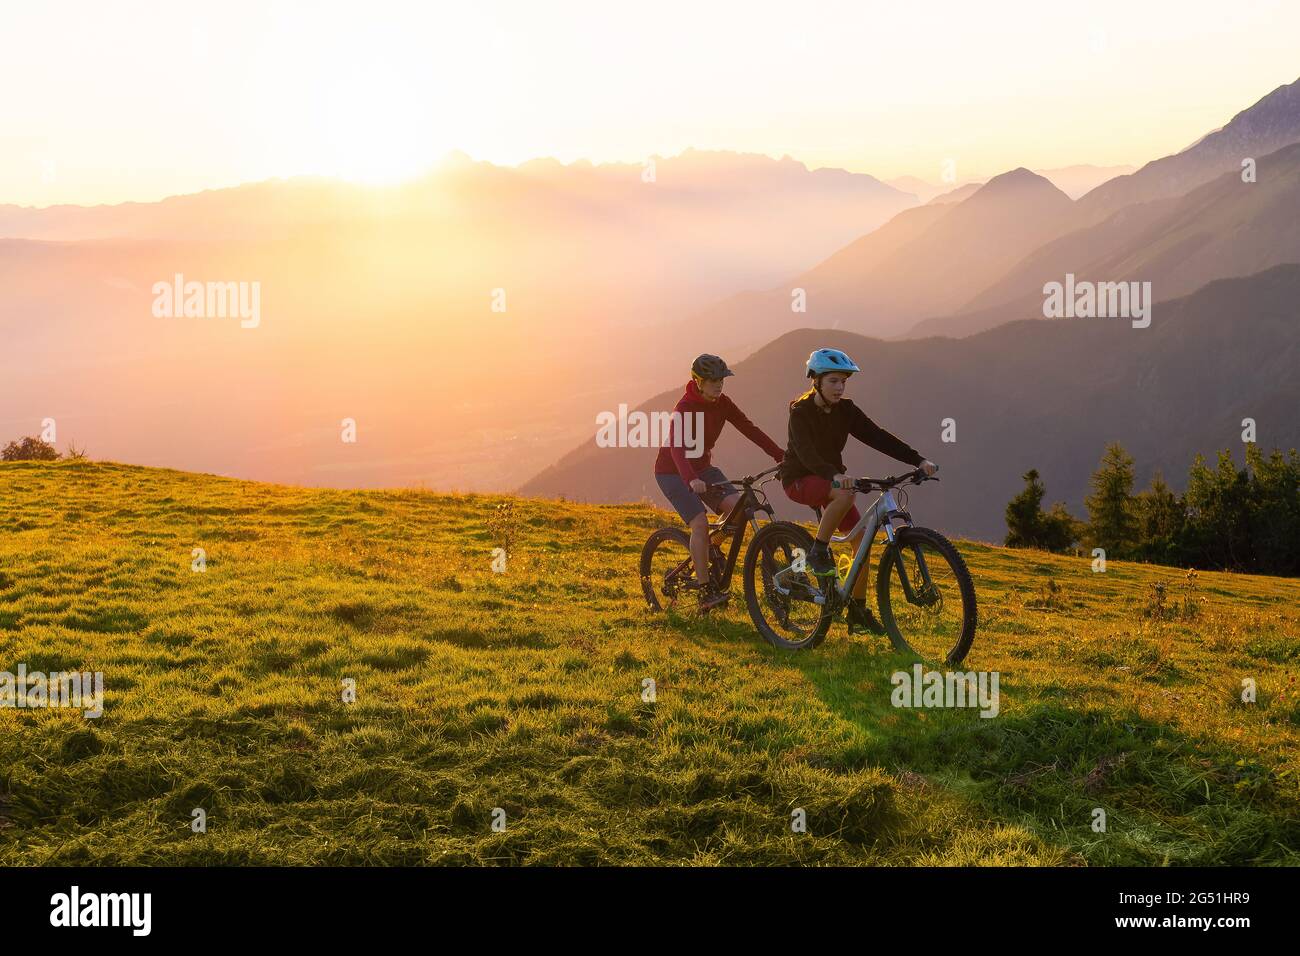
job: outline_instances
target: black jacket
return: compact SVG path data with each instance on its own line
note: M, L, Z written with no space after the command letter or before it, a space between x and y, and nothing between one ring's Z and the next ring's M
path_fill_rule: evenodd
M814 396L810 395L792 403L790 407L787 448L781 465L780 478L783 485L809 475L817 475L828 480L847 472L841 456L849 434L867 445L900 461L917 467L925 458L900 439L876 425L850 399L842 399L825 411L816 405Z

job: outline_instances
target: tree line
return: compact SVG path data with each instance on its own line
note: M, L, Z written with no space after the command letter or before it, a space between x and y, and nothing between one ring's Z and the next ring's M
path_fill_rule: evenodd
M1025 488L1006 505L1007 545L1065 552L1080 546L1104 549L1106 557L1212 570L1227 570L1292 576L1300 574L1300 458L1294 448L1284 455L1278 448L1265 455L1254 442L1247 444L1245 467L1238 469L1229 451L1221 451L1213 469L1199 454L1191 466L1184 494L1175 494L1157 470L1146 490L1134 494L1134 462L1119 443L1110 443L1090 480L1086 522L1073 517L1060 501L1048 511L1041 510L1046 489L1036 468L1024 473Z

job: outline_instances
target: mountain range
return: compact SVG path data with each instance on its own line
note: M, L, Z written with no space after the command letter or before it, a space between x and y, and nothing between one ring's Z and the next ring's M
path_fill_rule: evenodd
M0 330L7 352L24 357L0 382L0 427L13 437L54 416L96 455L301 484L395 485L424 481L436 487L511 488L580 439L588 416L632 388L652 393L677 363L659 349L633 348L621 359L619 383L593 375L593 343L630 338L743 284L770 282L821 257L915 201L869 176L745 154L691 151L642 165L532 162L508 169L451 155L430 177L404 186L373 188L315 179L275 181L146 203L38 209L1 207ZM154 318L152 287L179 274L187 280L259 283L263 315L258 329L239 329L237 322ZM363 450L340 446L338 422L357 417Z
M1300 260L1300 143L1294 143L1256 160L1255 177L1245 182L1239 171L1230 171L1182 196L1154 200L1125 207L1099 224L1071 232L1043 245L963 306L956 315L924 321L911 330L909 336L970 334L1015 318L1042 317L1044 284L1072 274L1079 280L1117 282L1150 281L1156 302L1184 295L1212 279L1253 273L1278 264Z
M1244 274L1297 258L1285 241L1277 251L1268 246L1276 235L1290 235L1284 219L1297 208L1285 198L1294 169L1285 147L1300 142L1300 80L1279 88L1176 155L1149 163L1135 173L1105 182L1075 201L1044 177L1020 167L981 184L970 183L902 213L811 267L766 290L741 292L724 298L680 322L679 329L708 328L717 349L744 355L795 325L840 329L878 337L970 334L1015 319L1041 316L1042 282L1099 268L1097 277L1114 282L1148 268L1156 297L1176 297L1215 277ZM1256 162L1256 182L1243 182L1242 157ZM803 290L804 313L792 312L793 290ZM1181 266L1177 260L1182 249L1202 251ZM1211 183L1217 185L1177 206L1183 196ZM1168 241L1185 244L1170 251Z
M871 401L907 428L935 432L935 414L995 406L1001 385L978 402L980 368L1030 383L1016 397L1033 408L1056 408L1052 388L1071 377L1050 365L1076 360L1049 347L1064 325L1042 322L1042 285L1073 273L1079 280L1152 282L1158 324L1190 307L1208 280L1257 275L1300 258L1300 85L1274 91L1186 149L1078 194L1081 183L1111 170L1016 170L919 197L869 176L745 154L695 151L634 165L534 161L506 169L453 154L421 181L382 189L308 178L249 185L149 203L39 209L0 206L0 333L15 361L0 382L0 429L26 435L47 415L98 456L307 485L391 486L421 482L443 489L561 488L580 480L566 465L589 443L595 414L654 395L666 402L694 355L709 350L736 362L781 353L752 367L797 391L799 357L785 350L794 334L804 353L829 338L888 361L854 386L901 388L908 402L874 391ZM256 331L229 321L155 318L151 288L174 277L260 283L263 317ZM644 473L619 469L602 494L657 494ZM1053 463L1085 476L1096 453L1081 434L1079 458L1032 462L1046 474ZM1006 491L1006 475L975 471L972 483L994 497ZM339 421L356 417L362 439L357 449L340 445ZM976 515L961 530L991 534L1001 513ZM915 371L930 370L938 404L917 391ZM1272 299L1247 284L1243 307ZM1210 390L1209 399L1235 408L1233 396ZM1253 160L1255 176L1242 177L1241 156ZM984 354L991 341L1008 354L1005 360ZM1024 318L1055 331L1026 331ZM1021 355L1022 339L1044 351ZM1128 347L1161 338L1114 340ZM1187 467L1172 460L1171 481Z
M1120 440L1136 456L1141 483L1157 468L1178 488L1194 455L1237 446L1244 417L1270 423L1260 442L1284 448L1300 445L1300 427L1294 414L1300 390L1296 300L1300 300L1300 93L1299 81L1279 88L1184 150L1099 186L1074 201L1045 178L1022 168L930 198L772 289L731 295L679 325L679 336L741 358L728 391L779 443L784 441L785 401L800 389L802 362L814 347L843 347L864 366L852 393L874 418L936 460L942 455L951 484L933 498L933 520L958 533L997 540L1003 532L1002 510L1028 468L1038 468L1050 493L1081 514L1088 479L1106 442ZM589 440L523 485L523 492L602 500L661 499L649 469L653 450L599 449ZM1151 282L1153 325L1138 330L1126 319L1044 320L1044 283L1074 275L1076 281ZM765 464L735 436L724 435L719 460ZM893 465L858 449L845 460L858 474L887 472ZM681 389L674 387L640 406L644 410L670 409ZM959 442L935 447L942 421L956 420Z
M1149 162L1135 173L1114 178L1098 186L1080 200L1080 207L1093 222L1102 220L1125 206L1182 195L1201 185L1229 172L1240 174L1245 161L1272 153L1300 139L1300 79L1276 89L1233 117L1225 126L1209 133L1178 153Z
M1249 277L1219 280L1185 297L1159 305L1148 328L1134 328L1128 320L1092 318L1011 322L968 337L886 341L840 331L804 329L788 332L734 365L735 377L727 379L727 394L780 445L786 445L787 403L806 387L802 365L813 348L843 348L864 370L849 381L848 395L874 420L941 465L941 482L912 492L917 519L955 534L987 540L1002 540L1004 504L1022 487L1021 474L1034 467L1042 474L1050 501L1062 500L1080 516L1089 480L1107 442L1120 441L1135 458L1139 486L1158 468L1173 487L1181 487L1194 455L1229 448L1241 459L1242 418L1254 418L1262 446L1300 447L1300 349L1296 304L1300 299L1300 265L1289 263ZM594 501L660 500L652 472L655 449L597 447L591 439L522 486L521 493ZM732 477L770 467L770 461L748 441L726 429L713 458ZM851 440L844 461L854 475L894 474L906 467ZM682 390L677 386L637 406L646 411L671 409ZM779 515L807 518L807 508L789 503L777 485L770 485ZM955 422L955 442L941 441L946 419Z
M388 237L405 253L449 237L472 266L473 282L481 291L517 282L569 311L594 298L619 302L617 308L602 309L608 320L629 327L657 322L663 314L688 309L745 285L770 283L812 264L916 202L913 198L865 174L833 169L811 170L789 157L778 160L751 154L689 150L676 157L653 157L644 164L534 161L503 168L453 152L426 177L393 187L364 186L314 177L276 180L168 198L154 203L31 208L0 204L0 238L66 241L137 239L164 242L311 242L325 235L363 242Z

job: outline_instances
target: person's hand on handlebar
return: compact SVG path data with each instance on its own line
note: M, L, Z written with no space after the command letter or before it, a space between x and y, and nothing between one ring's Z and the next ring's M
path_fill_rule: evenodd
M919 465L920 470L923 471L926 476L932 476L938 469L937 464L925 458Z
M708 486L703 480L696 478L689 481L689 486L694 493L701 495L706 493Z

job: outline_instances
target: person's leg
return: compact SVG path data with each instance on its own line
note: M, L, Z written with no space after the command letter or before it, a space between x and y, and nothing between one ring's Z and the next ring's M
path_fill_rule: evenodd
M707 513L702 510L689 522L690 532L690 549L697 576L697 580L702 586L708 584L710 580L709 561L709 541L708 518Z
M680 476L675 474L660 474L655 477L662 492L690 530L690 550L698 581L703 585L709 581L708 562L708 522L705 504Z
M885 633L883 626L877 621L866 601L866 593L870 577L870 564L865 558L855 582L848 603L848 628L850 634L863 634L868 633L880 635ZM860 519L860 515L855 506L845 519L840 529L841 534L846 533L857 525ZM856 556L859 547L863 545L864 530L857 533L847 542L850 546L852 555Z
M850 498L849 506L836 526L832 526L832 530L838 530L841 535L847 533L857 526L862 516ZM869 565L864 565L855 581L851 596L856 599L864 599L869 579ZM855 557L863 539L864 531L859 531L846 541L847 551L851 558Z
M850 597L857 599L864 599L869 579L869 566L865 562L855 581ZM839 534L845 534L857 527L861 519L861 515L855 505L850 507L838 527ZM864 529L859 531L846 541L848 552L851 558L855 558L859 548L863 541Z
M835 567L829 551L829 542L836 528L842 523L853 508L853 491L849 489L833 489L829 480L811 474L784 485L786 496L793 501L823 510L815 539L807 556L810 569L816 575L833 575Z
M856 493L851 489L839 489L831 488L828 493L829 500L824 507L816 538L821 543L828 544L834 532L849 513L854 506Z
M703 478L710 486L709 491L704 497L704 501L718 516L723 517L727 515L740 498L740 491L729 482L724 472L718 466L711 466L702 473Z
M857 599L864 599L869 579L869 559L865 559L854 585L851 596ZM860 532L851 539L851 554L856 555L861 544L864 532Z
M716 514L724 516L740 497L729 484L725 474L719 467L712 466L701 472L701 477L709 487L705 494L698 499ZM710 537L708 515L703 511L690 522L691 532L691 552L697 575L697 580L703 585L711 585L711 574L709 565Z

